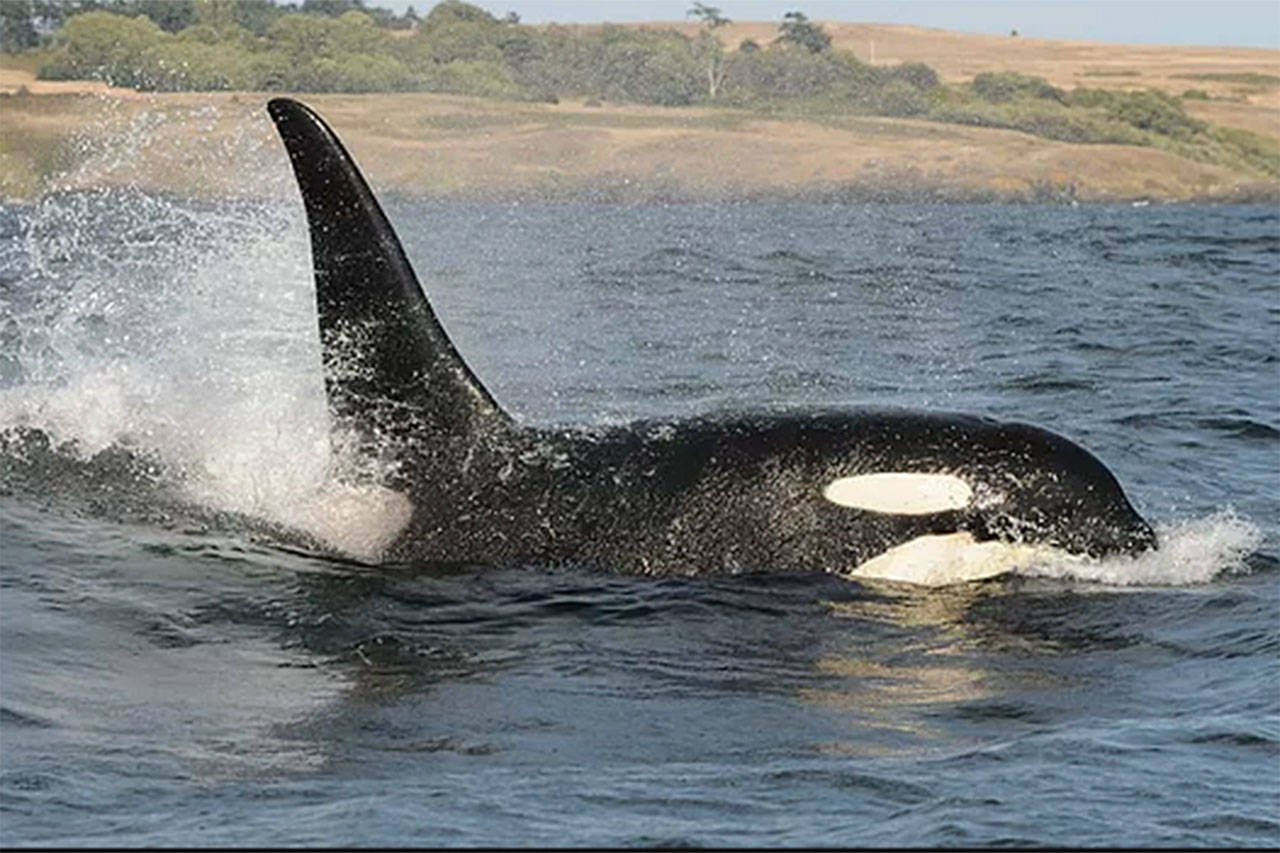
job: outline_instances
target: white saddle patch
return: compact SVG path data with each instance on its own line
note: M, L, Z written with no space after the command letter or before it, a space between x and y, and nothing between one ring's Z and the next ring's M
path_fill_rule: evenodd
M907 515L922 515L966 508L973 498L973 490L965 481L953 475L909 472L883 472L836 479L828 484L823 492L824 499L842 506L888 514Z
M968 531L949 534L921 536L887 551L863 563L847 574L850 578L887 580L936 587L981 580L998 576L1030 564L1042 550L1031 546L1017 545L996 541L976 542Z

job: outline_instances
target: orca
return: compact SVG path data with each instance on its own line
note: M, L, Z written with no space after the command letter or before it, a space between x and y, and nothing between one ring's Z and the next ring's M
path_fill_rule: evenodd
M309 225L326 392L333 429L361 454L378 460L384 486L404 495L413 506L401 531L380 559L385 562L589 566L616 571L659 574L766 570L821 571L934 585L998 576L1046 549L1086 558L1138 553L1157 547L1153 528L1134 510L1113 474L1089 452L1061 436L1035 426L963 414L891 410L732 415L579 429L531 428L509 417L461 357L430 306L392 228L350 155L328 125L306 105L280 97L267 106L290 159Z

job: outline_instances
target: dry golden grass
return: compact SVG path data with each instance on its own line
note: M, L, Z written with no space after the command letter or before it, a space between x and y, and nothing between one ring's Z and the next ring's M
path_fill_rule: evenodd
M1198 119L1225 126L1239 128L1280 140L1280 107L1263 107L1254 103L1222 101L1200 101L1189 100L1183 103L1188 113Z
M1256 177L1149 148L1059 143L1012 131L896 119L843 116L788 118L717 108L663 108L632 105L532 104L428 94L346 95L301 95L332 122L377 188L412 194L540 198L575 195L630 199L673 197L720 198L815 194L867 198L941 197L965 198L1074 196L1083 200L1147 198L1175 200L1257 193ZM267 94L191 93L148 95L87 83L36 82L27 68L0 69L0 92L28 91L0 98L0 198L29 198L55 187L120 185L203 196L252 196L269 192L260 176L285 168L263 108ZM985 70L1012 69L1039 75L1063 86L1195 88L1235 100L1188 101L1188 109L1200 118L1280 138L1280 106L1272 89L1241 93L1236 82L1184 80L1176 74L1274 74L1280 52L1230 48L1133 47L983 36L887 25L828 24L838 43L867 59L874 40L877 64L924 60L953 82ZM771 37L774 25L743 23L721 30L726 43Z

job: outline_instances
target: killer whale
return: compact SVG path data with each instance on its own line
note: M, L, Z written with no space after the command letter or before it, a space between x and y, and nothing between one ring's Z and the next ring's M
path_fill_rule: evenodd
M963 414L886 410L657 420L579 431L522 426L506 413L464 361L436 317L383 211L341 141L314 110L281 97L267 105L291 162L309 225L325 386L334 433L364 458L377 459L382 485L405 495L413 505L408 521L382 560L493 564L575 564L646 573L688 573L712 570L818 570L935 584L993 576L1043 547L1087 557L1139 553L1157 546L1154 531L1132 507L1115 477L1096 457L1066 438L1036 426Z

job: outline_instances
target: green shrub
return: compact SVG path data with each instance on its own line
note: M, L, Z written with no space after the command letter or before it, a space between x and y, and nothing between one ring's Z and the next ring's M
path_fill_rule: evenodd
M770 49L734 54L727 58L724 91L728 100L747 103L778 99L833 98L843 91L847 95L850 90L848 69L825 53L815 53L800 49Z
M217 27L206 24L201 24L186 28L175 35L175 39L179 41L192 41L210 45L224 44L233 47L240 47L248 49L253 49L259 46L258 40L251 31L235 23L228 23Z
M106 12L89 12L71 17L59 33L60 48L50 60L38 70L38 76L43 79L94 79L120 86L137 86L141 78L141 57L146 50L172 38L147 18L142 16L131 18Z
M117 12L125 12L140 16L145 16L163 30L170 33L176 33L196 23L199 16L198 3L194 0L133 0L132 4L117 2L111 5L115 7ZM95 5L85 2L82 7ZM108 5L103 2L96 5Z
M540 33L530 31L530 37L516 44L511 41L512 27L505 26L498 29L499 44L506 45L504 56L519 54L521 61L509 65L516 80L528 90L540 93L602 97L612 100L667 105L684 105L700 100L706 92L705 70L697 55L692 40L671 29L629 28L607 25L578 34L563 27L549 27Z
M298 14L283 15L271 24L267 32L267 39L271 49L286 53L301 63L320 58L332 58L340 54L388 54L390 38L386 32L374 26L371 18L360 12L352 11L335 18Z
M606 39L600 52L598 92L610 100L632 101L669 106L692 104L703 92L702 69L693 52L691 40L673 31L641 31L638 38L616 32Z
M404 53L406 59L414 68L424 68L431 63L442 64L457 61L473 61L503 63L504 56L500 43L501 26L466 20L449 20L430 29L423 28L409 40Z
M281 52L271 51L260 51L247 56L242 67L242 72L246 81L245 89L262 91L302 91L304 87L296 84L295 75L298 66L289 56Z
M1225 162L1237 163L1272 178L1280 177L1280 141L1244 129L1215 126L1206 131L1203 136L1212 147L1207 158L1211 162Z
M503 59L514 72L518 74L526 66L545 58L546 50L544 42L537 30L524 27L504 27L496 34L496 43L502 54Z
M179 41L194 42L209 45L215 44L222 40L222 35L216 27L206 24L200 24L182 29L175 37Z
M883 80L887 84L898 81L906 83L919 90L928 91L938 88L941 84L940 78L934 69L924 63L907 63L885 69L879 69Z
M286 13L286 9L278 5L272 0L237 0L230 10L231 21L257 37L264 37L274 21Z
M403 64L395 58L384 55L357 53L342 53L334 56L332 69L333 77L329 84L331 91L350 92L370 92L402 90L411 86L413 78Z
M1187 115L1182 105L1176 98L1163 92L1148 89L1147 91L1119 93L1105 109L1109 117L1141 129L1180 139L1186 139L1207 129L1207 124Z
M1004 72L985 72L977 75L972 82L971 87L974 93L983 100L993 103L1000 103L1022 98L1031 98L1057 101L1061 102L1064 97L1063 91L1050 85L1043 78L1025 75L1017 72L1006 71Z
M1055 104L1025 102L1006 106L1004 114L1008 122L1006 126L1045 138L1068 142L1100 144L1127 144L1142 145L1148 141L1145 136L1122 124L1081 110L1074 110Z
M432 66L414 76L414 87L427 91L452 93L486 97L519 98L524 94L506 68L499 63L484 61L456 61Z
M980 126L1012 129L1055 140L1080 143L1149 144L1149 137L1135 128L1110 119L1096 112L1071 108L1052 101L1028 99L1016 102L992 103L980 100L940 99L930 108L929 117L933 120Z
M211 45L194 41L181 41L174 39L152 46L143 52L139 60L138 88L159 91L222 90L245 87L249 82L242 70L246 57L242 52L219 45Z
M499 24L498 19L482 8L459 0L443 0L434 6L420 24L420 31L429 31L439 26L457 23L471 23L495 25Z
M873 101L876 112L881 115L892 116L916 116L928 113L931 105L928 95L916 87L900 80L894 80L881 88L875 93Z

